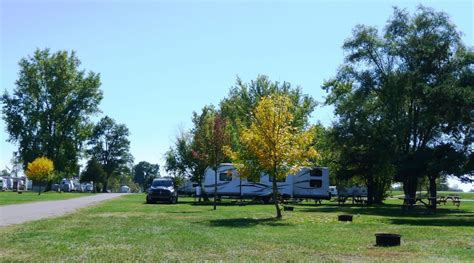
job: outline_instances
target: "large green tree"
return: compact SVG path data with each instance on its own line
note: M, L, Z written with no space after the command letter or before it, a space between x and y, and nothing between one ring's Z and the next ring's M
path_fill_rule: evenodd
M134 182L139 185L143 189L141 190L146 190L151 184L154 178L160 177L160 170L159 172L160 167L159 164L154 164L144 161L142 161L133 167L134 178Z
M102 166L95 158L91 158L87 163L86 168L82 173L80 179L81 183L86 183L93 182L93 191L95 192L99 191L99 183L101 183L104 181L105 173Z
M316 105L315 101L311 96L304 94L299 86L294 87L288 82L271 81L268 76L262 75L258 75L256 79L246 83L239 78L237 78L235 86L231 88L227 97L221 101L220 106L222 116L228 123L228 129L230 132L232 146L236 151L240 145L239 135L242 128L249 128L253 119L253 112L260 100L264 97L271 95L287 95L294 106L291 108L293 117L294 115L292 126L302 129L309 125L309 118Z
M1 99L3 110L3 118L6 123L6 129L9 134L9 141L18 144L17 155L22 162L24 168L38 156L48 156L54 162L56 171L68 174L76 174L78 170L78 163L84 143L90 134L91 128L90 116L99 111L98 106L102 98L102 93L100 89L100 75L93 72L79 69L80 61L74 52L60 51L52 54L49 49L35 51L33 55L20 60L19 64L20 68L16 85L11 95L6 90Z
M94 127L91 139L87 144L91 147L86 151L89 155L100 163L104 171L103 188L103 192L107 191L108 184L111 179L116 179L120 178L121 174L129 170L129 164L133 162L133 158L130 152L129 129L123 124L117 124L114 120L107 116L105 116Z
M383 171L390 167L388 163L395 165L395 180L403 182L405 195L414 199L416 191L418 179L427 176L426 153L443 143L452 143L467 148L472 147L472 143L465 141L469 125L469 112L474 106L474 94L472 72L473 52L461 42L459 33L446 14L420 6L414 14L395 8L394 13L381 35L376 28L360 25L354 29L353 36L346 41L343 47L346 54L345 63L340 69L336 77L325 83L324 88L331 93L326 103L336 106L335 114L339 117L336 124L341 132L341 138L347 137L354 142L348 154L361 156L366 153L376 157L376 162L383 165ZM393 153L390 161L382 154L379 159L377 153L384 153L383 148L389 153ZM364 160L353 160L352 164L371 161L364 158ZM364 138L364 134L353 134L362 130L370 140Z

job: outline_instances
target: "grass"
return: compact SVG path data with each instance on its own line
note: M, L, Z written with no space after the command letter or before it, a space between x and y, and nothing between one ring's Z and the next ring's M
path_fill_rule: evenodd
M273 205L253 205L239 206L226 203L213 212L211 205L196 205L189 199L181 199L178 205L161 204L151 205L144 204L145 196L141 194L132 194L91 207L69 215L53 219L36 221L21 225L0 228L0 261L96 261L101 262L130 261L270 261L331 261L408 261L433 262L474 261L474 202L463 202L459 210L450 204L442 206L436 214L428 214L426 209L420 208L407 212L402 211L398 199L387 200L387 204L378 206L366 206L338 205L328 202L318 205L307 203L295 205L295 212L285 212L283 220L278 221L273 219L275 213ZM402 234L402 246L386 248L374 246L376 232L391 232ZM353 223L337 222L337 215L342 213L351 213L355 215Z
M62 200L67 199L90 195L90 193L61 193L49 191L50 192L45 192L40 195L36 192L24 192L20 194L16 192L0 192L0 205L7 205L24 203L42 201Z

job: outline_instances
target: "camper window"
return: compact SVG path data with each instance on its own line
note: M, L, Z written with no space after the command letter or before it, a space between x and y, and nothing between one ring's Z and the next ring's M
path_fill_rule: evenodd
M285 182L285 179L287 178L281 178L276 180L278 181L276 182ZM273 176L269 176L269 181L272 182L273 182Z
M219 180L222 181L231 181L232 179L232 173L224 172L222 173L220 173L219 176Z
M314 169L310 170L310 176L312 176L321 177L322 175L322 171L319 169Z
M310 187L314 187L318 188L322 187L322 181L320 180L310 180Z

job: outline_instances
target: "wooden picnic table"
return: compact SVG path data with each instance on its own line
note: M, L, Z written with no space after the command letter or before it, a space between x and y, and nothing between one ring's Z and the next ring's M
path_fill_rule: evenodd
M446 202L449 199L451 199L453 203L453 205L457 206L459 208L461 201L461 197L459 196L450 196L446 197Z
M442 201L445 205L448 199L452 199L454 206L455 204L458 208L460 205L460 197L458 196L449 196L445 198L443 196L439 197L424 197L408 198L406 197L402 198L398 198L404 201L402 207L403 209L407 208L411 208L415 206L418 202L424 205L428 208L434 208L435 206L434 207L435 202L439 205Z
M362 196L358 195L360 196L353 196L352 198L352 202L354 205L354 202L358 204L366 204L367 202L367 198L366 196Z

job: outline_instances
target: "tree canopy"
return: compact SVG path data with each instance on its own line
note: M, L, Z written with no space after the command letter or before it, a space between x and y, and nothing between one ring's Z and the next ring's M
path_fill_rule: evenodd
M13 95L5 92L1 99L3 106L3 118L6 123L9 141L18 144L18 156L23 164L24 168L38 156L48 156L53 161L58 172L73 174L78 173L78 163L84 143L90 134L92 126L89 117L99 111L98 106L103 97L100 88L100 75L91 71L79 70L80 61L74 52L60 51L51 54L50 49L38 50L31 56L21 59L19 63L20 68Z
M105 173L103 184L103 191L107 190L108 181L114 177L118 177L123 172L127 170L129 165L133 162L133 158L130 152L129 129L123 124L117 124L114 120L107 116L105 116L94 127L91 139L87 144L91 147L86 151L89 155L100 163Z
M229 153L240 175L246 177L252 176L253 171L263 172L277 179L284 178L289 174L297 172L301 167L310 164L310 160L315 158L317 154L316 150L311 146L314 139L314 132L312 129L306 130L302 130L294 126L294 117L292 108L294 106L289 97L284 95L275 94L261 98L257 106L254 111L252 123L249 128L243 128L240 138L242 146L239 152L234 152L229 149ZM273 180L273 197L275 204L277 214L276 218L281 218L281 210L278 204L277 191L277 180Z
M344 43L343 48L346 54L345 62L338 72L336 77L326 82L323 87L330 93L325 103L336 106L335 112L338 117L335 127L338 131L337 140L344 145L349 145L345 155L350 160L351 155L363 159L349 161L368 173L374 169L393 175L395 180L403 182L406 195L414 197L418 178L427 175L427 167L422 160L426 158L425 154L431 149L445 143L454 143L459 151L469 154L470 143L465 140L470 123L469 112L474 106L474 95L472 71L473 52L461 43L460 36L446 14L422 6L412 15L396 7L382 34L375 28L361 25L354 28L352 37ZM365 163L371 163L381 167L361 167ZM392 173L388 173L391 165L396 166ZM363 158L365 153L370 154Z
M51 175L54 169L54 165L52 161L46 157L38 157L33 161L29 163L28 162L26 173L27 177L31 180L38 182L46 182L51 179ZM41 194L41 188L39 188L39 190L38 194Z
M141 161L133 167L134 173L134 182L138 184L144 190L148 188L151 184L154 178L160 177L160 170L159 172L160 166L157 164L153 164L145 161Z

